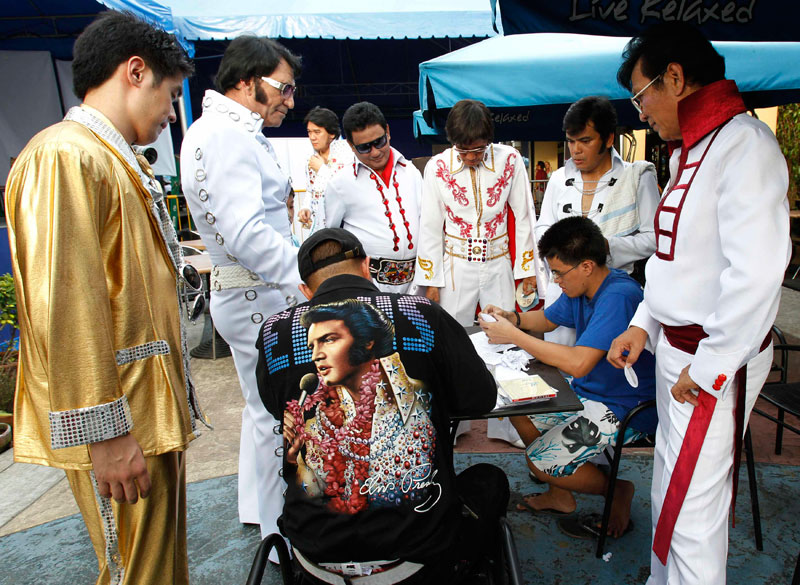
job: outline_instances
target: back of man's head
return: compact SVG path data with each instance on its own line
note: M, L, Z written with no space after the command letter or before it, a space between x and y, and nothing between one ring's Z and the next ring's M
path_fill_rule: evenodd
M704 86L725 78L725 61L701 32L689 24L681 22L668 22L655 25L629 41L623 52L623 62L618 71L617 76L618 83L630 90L632 86L631 76L638 61L642 74L649 79L654 79L665 71L670 63L676 63L681 65L685 79L691 85ZM661 84L661 79L656 84Z
M345 112L342 119L342 125L345 137L348 141L352 143L352 134L374 125L380 125L385 131L387 128L387 122L381 110L375 105L369 102L364 101L355 104L349 107Z
M617 114L615 108L607 98L600 96L587 96L573 103L569 108L564 116L562 128L566 134L575 135L581 133L590 121L604 142L615 133L617 124Z
M256 77L270 76L283 59L289 65L295 77L300 76L301 66L301 58L294 54L281 44L269 38L247 35L243 35L236 38L230 43L223 56L215 81L216 90L223 94L232 89L242 80L248 81Z
M349 274L362 275L361 267L366 257L362 244L353 234L341 228L324 228L311 235L301 246L298 252L298 266L301 277L313 293L321 283L333 276L340 274Z
M153 72L155 82L157 86L165 77L178 76L187 77L193 73L194 68L186 53L173 36L127 12L109 11L100 14L81 34L76 41L73 50L73 88L77 97L83 100L89 90L99 87L112 77L118 66L134 56L139 56Z
M304 117L304 124L306 125L310 122L323 129L336 138L339 138L340 134L338 116L332 110L318 106L316 106Z
M452 144L461 146L473 144L480 141L492 142L494 138L494 126L490 110L481 101L466 99L456 103L451 110L446 120L445 129L448 141Z
M585 260L590 260L599 266L606 266L606 256L605 239L599 227L590 219L580 216L573 216L561 220L552 225L543 235L539 243L539 250L540 256L549 260L556 257L565 264L575 265Z

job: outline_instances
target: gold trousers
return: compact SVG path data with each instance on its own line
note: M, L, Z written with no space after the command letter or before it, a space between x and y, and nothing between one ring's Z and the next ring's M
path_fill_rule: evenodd
M118 503L112 499L101 498L96 492L93 474L88 471L65 470L67 477L89 533L99 564L98 585L188 585L189 580L186 541L186 505L185 454L180 451L145 458L152 486L148 499L140 499L136 504Z

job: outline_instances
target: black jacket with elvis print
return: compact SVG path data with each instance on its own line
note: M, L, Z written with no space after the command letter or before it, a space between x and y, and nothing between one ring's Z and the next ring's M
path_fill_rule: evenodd
M316 562L366 561L399 559L423 563L431 563L451 546L461 506L454 487L453 455L449 432L451 415L477 415L493 409L496 399L496 384L463 329L448 313L424 297L380 292L370 281L354 275L337 275L323 282L311 301L272 316L263 324L257 344L259 355L257 374L260 396L268 411L279 421L284 421L284 409L290 413L300 446L296 459L288 461L288 449L283 449L283 473L288 486L280 528L295 548Z

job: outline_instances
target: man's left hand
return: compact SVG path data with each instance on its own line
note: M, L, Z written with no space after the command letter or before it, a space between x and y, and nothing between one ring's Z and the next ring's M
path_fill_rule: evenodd
M514 338L515 333L519 332L519 329L507 319L500 315L495 313L493 316L498 320L495 322L488 322L479 317L478 324L487 336L490 343L494 344L515 343Z
M697 407L699 403L696 391L698 391L699 387L691 378L688 373L689 366L686 366L681 372L678 380L671 390L672 395L675 400L681 404L688 402L694 406Z

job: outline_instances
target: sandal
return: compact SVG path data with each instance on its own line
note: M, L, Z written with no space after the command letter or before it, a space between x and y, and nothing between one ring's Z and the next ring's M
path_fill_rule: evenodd
M595 513L589 513L559 520L558 525L559 529L566 535L575 538L594 540L600 536L600 527L602 523L602 515ZM633 530L634 526L633 520L629 519L628 525L619 537L614 537L608 534L606 538L620 538Z

